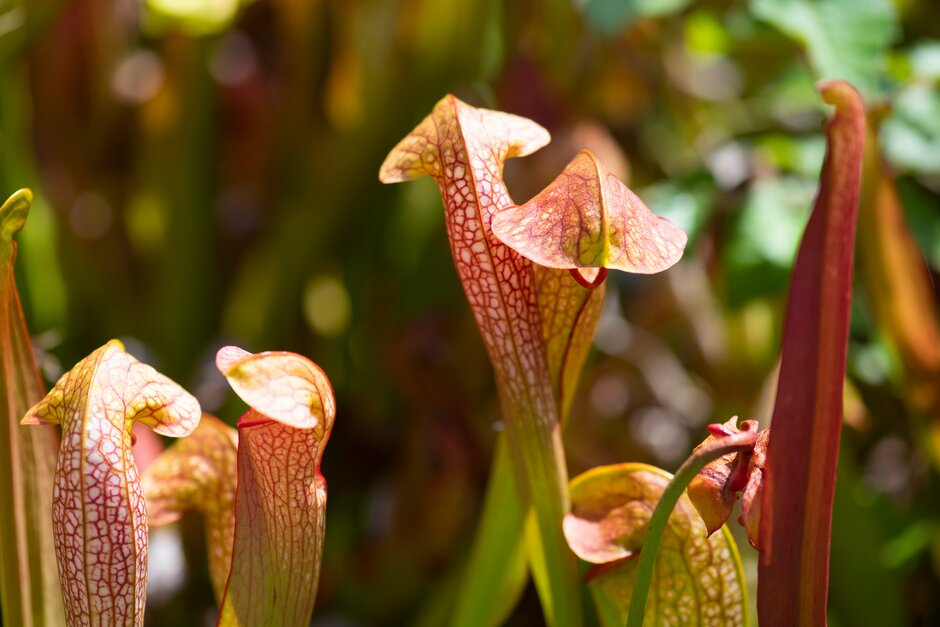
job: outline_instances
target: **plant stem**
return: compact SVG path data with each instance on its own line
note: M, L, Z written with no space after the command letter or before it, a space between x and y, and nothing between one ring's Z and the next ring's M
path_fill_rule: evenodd
M742 431L715 440L692 454L680 467L660 498L649 521L648 531L640 553L627 621L627 627L643 627L647 599L660 543L670 516L679 499L691 481L706 464L724 455L753 448L757 433L750 431Z

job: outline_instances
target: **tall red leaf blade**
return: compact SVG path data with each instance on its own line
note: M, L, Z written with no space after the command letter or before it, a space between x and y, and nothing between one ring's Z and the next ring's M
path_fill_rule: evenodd
M61 424L63 434L55 474L52 515L57 560L67 619L70 625L143 625L147 567L148 529L145 503L131 449L131 434L134 421L147 425L160 434L178 438L193 432L200 419L199 402L171 380L127 354L119 341L113 340L85 358L59 379L49 394L27 412L21 424Z
M853 254L866 119L861 99L853 87L842 81L826 81L819 86L823 100L835 106L835 112L827 125L827 150L818 195L794 267L782 343L781 366L765 470L760 535L761 554L759 570L758 610L761 626L825 625L826 615L831 519L842 414L842 398L851 298Z
M559 524L566 509L566 470L560 435L559 414L546 355L533 264L497 239L490 228L496 215L514 204L501 176L505 159L528 154L548 143L548 132L532 121L509 114L472 107L449 95L437 103L430 115L391 151L380 169L379 179L387 183L404 181L428 174L439 186L445 207L445 221L455 264L493 366L506 424L506 432L520 498L525 508L534 507L534 524L529 539L540 545L538 571L546 573L547 578L536 577L549 624L573 625L581 622L580 600L574 556L568 550Z
M327 376L314 364L300 355L283 352L252 354L234 347L220 349L216 363L239 396L253 407L239 421L235 529L231 568L219 617L219 625L253 627L257 625L309 625L314 608L320 568L325 527L326 483L320 471L320 461L335 418L335 399Z
M199 511L204 517L210 577L217 600L221 603L230 568L235 524L235 502L237 467L237 432L214 416L203 414L201 421L194 432L157 456L141 475L141 482L146 501L150 527L168 524L177 520L188 510Z
M4 625L64 625L65 617L54 554L52 524L52 487L58 443L54 428L22 429L18 423L22 415L45 395L45 387L37 367L16 288L13 269L17 246L12 238L25 224L32 198L29 190L20 190L0 207L0 418L4 422L0 434L0 577L0 602Z

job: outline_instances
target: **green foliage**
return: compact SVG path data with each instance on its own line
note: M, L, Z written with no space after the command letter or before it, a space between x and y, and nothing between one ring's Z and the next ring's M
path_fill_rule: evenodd
M654 213L672 221L689 235L690 247L694 245L695 239L706 227L713 213L716 191L713 182L707 177L699 175L684 181L661 180L639 193Z
M809 179L789 176L757 181L750 188L748 198L734 227L733 233L724 252L729 267L727 293L729 306L738 306L750 300L777 294L786 287L794 257L809 214L808 208L815 190L815 184Z
M882 135L886 153L901 170L940 176L940 91L934 85L914 83L902 89L895 99L892 115L886 120L882 128Z
M751 8L756 17L767 21L790 36L799 40L806 46L810 62L819 79L838 78L845 79L858 87L862 93L869 97L883 96L887 48L898 36L898 22L895 8L888 0L751 0Z
M433 183L382 188L373 174L386 153L443 94L535 119L553 134L551 147L507 165L506 179L515 202L523 203L543 189L581 147L588 147L656 212L676 222L691 235L684 260L663 277L608 276L608 299L579 387L571 391L563 445L570 473L626 459L675 470L709 421L736 413L766 422L792 257L818 178L825 115L812 86L821 76L846 75L890 107L880 129L883 153L915 240L919 272L934 297L940 250L936 111L940 30L934 0L754 0L750 2L416 0L408 2L144 2L138 11L104 11L102 2L8 0L0 4L0 197L28 185L36 194L29 225L19 236L16 278L43 376L53 383L65 368L113 335L199 397L204 407L232 425L243 408L230 398L210 362L217 347L234 341L253 349L277 347L315 356L334 383L341 418L323 463L331 494L316 617L369 625L448 624L458 604L515 624L543 624L545 616L512 551L515 579L480 579L492 594L462 583L482 513L498 431L505 428L489 361L458 281ZM934 623L940 615L940 574L936 555L937 418L907 392L908 374L873 310L879 296L856 290L846 414L835 516L830 625ZM199 524L186 517L167 532L181 541L186 588L170 576L147 603L154 624L184 624L216 608ZM497 547L509 547L517 523L496 511ZM883 605L869 592L875 582L889 582ZM501 556L490 553L479 571L490 574ZM758 555L744 545L744 568L753 569ZM490 602L459 597L465 588Z
M678 11L689 5L690 0L585 0L580 3L580 7L588 23L602 33L610 35L618 32L638 19L665 16Z

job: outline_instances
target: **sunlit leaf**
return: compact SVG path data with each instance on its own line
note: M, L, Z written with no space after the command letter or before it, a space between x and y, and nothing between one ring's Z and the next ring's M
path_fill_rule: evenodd
M851 299L853 250L865 132L865 113L858 93L844 81L823 82L819 88L824 101L835 105L835 113L826 126L828 142L818 195L794 267L782 340L781 364L764 476L764 492L761 505L758 607L762 626L821 625L826 621L831 516L842 418L843 386Z
M543 146L549 139L547 132L535 123L514 115L471 107L449 95L437 104L431 114L391 151L379 171L382 182L398 182L429 174L439 186L445 205L445 217L453 258L494 368L504 414L509 447L516 474L517 491L526 509L533 504L538 535L532 540L542 547L547 582L536 578L549 624L576 625L581 623L580 600L574 560L566 546L558 523L565 510L565 463L560 438L559 414L545 351L535 278L531 263L495 238L490 227L495 215L513 204L501 176L504 162L508 157L525 155Z
M711 424L708 429L713 435L722 435L696 448L677 470L676 474L663 491L649 519L647 531L640 554L636 561L636 578L632 593L626 627L640 627L644 624L652 580L658 563L659 550L670 519L681 499L687 496L686 488L706 464L732 452L745 452L752 449L757 439L756 427L739 430L727 429L728 425Z
M0 409L4 426L0 431L0 513L0 595L0 604L5 625L63 625L65 619L54 556L52 522L52 486L58 443L54 428L22 429L18 422L30 406L41 399L45 391L37 366L22 312L13 272L17 244L11 239L25 224L32 197L28 190L21 190L0 206Z
M335 411L332 389L321 369L307 359L293 353L283 352L269 352L253 355L235 347L225 347L218 352L217 364L238 396L255 410L285 425L302 429L323 428L324 415L332 417Z
M580 152L554 181L534 198L520 207L503 211L493 219L493 231L499 239L522 255L543 266L563 269L606 268L645 274L661 272L676 263L682 255L687 239L684 232L666 219L655 216L638 197L600 163L590 151Z
M230 568L234 531L235 494L237 470L237 432L213 416L204 413L199 425L193 433L163 452L141 473L141 484L146 501L149 524L154 527L177 521L186 510L199 511L204 517L210 576L217 599L220 603Z
M379 178L382 183L395 183L411 180L427 175L437 180L446 178L455 187L442 190L449 213L473 201L465 195L475 189L474 183L499 183L499 188L481 186L485 194L479 202L489 209L500 196L509 196L501 179L503 162L508 158L528 155L550 142L548 131L528 119L502 112L472 107L450 95L437 103L432 113L390 152L380 169ZM491 148L493 155L470 152L469 148ZM478 223L483 216L474 214L467 217ZM463 139L459 135L465 124L470 127L463 134ZM492 157L492 162L484 161L484 157ZM492 207L491 211L496 211L504 207ZM488 225L493 216L486 216Z
M652 511L672 477L664 471L648 465L632 463L598 467L573 479L570 485L572 509L564 521L566 535L573 547L583 559L605 565L597 567L588 575L589 585L603 625L623 625L626 620L636 576L637 556L643 545ZM735 545L727 529L710 536L688 498L683 494L670 517L659 549L644 625L747 625L747 597L742 569Z
M68 624L143 625L146 583L148 533L146 507L131 449L131 432L135 420L163 435L179 437L192 433L200 419L199 403L174 382L126 353L121 343L114 339L85 358L60 379L45 398L28 410L21 424L51 423L62 426L62 438L55 475L52 512L56 553Z
M218 623L223 626L287 625L309 625L313 611L319 577L325 527L326 483L320 471L321 458L335 418L335 398L325 373L303 356L285 352L250 353L235 347L225 347L217 353L217 365L239 396L252 407L238 422L237 484L234 539L232 562Z

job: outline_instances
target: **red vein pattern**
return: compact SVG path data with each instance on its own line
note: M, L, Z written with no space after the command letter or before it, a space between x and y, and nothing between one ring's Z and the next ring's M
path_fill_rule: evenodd
M435 106L431 114L392 150L381 167L379 177L384 183L401 182L429 174L439 186L445 207L445 221L455 265L493 365L506 421L508 438L516 470L517 488L524 503L534 503L540 538L546 547L545 559L557 562L548 568L554 599L571 599L563 616L552 615L552 606L546 606L549 623L577 625L581 619L575 577L575 561L565 545L560 523L567 506L567 476L559 429L559 416L543 340L543 330L532 263L498 240L490 229L495 215L514 204L501 177L505 159L528 154L548 143L548 133L534 122L509 114L472 107L449 95Z
M221 349L217 355L217 366L226 376L235 393L251 407L286 425L302 429L316 428L326 414L333 415L335 407L327 407L324 403L333 403L332 387L320 368L307 359L294 353L271 351L254 355L236 347L229 346Z
M514 204L502 179L502 169L506 158L528 154L549 142L548 133L534 122L509 114L470 107L453 96L448 96L438 103L431 114L389 154L380 171L380 179L386 183L404 181L426 174L431 176L439 186L445 203L445 220L454 260L472 310L495 368L503 399L513 419L524 414L533 415L546 426L553 427L557 416L550 390L541 340L541 325L531 263L497 240L491 232L490 224L497 212Z
M765 467L761 510L758 606L762 626L826 625L831 519L842 416L843 387L851 301L853 254L865 131L865 114L859 94L846 82L829 81L819 85L823 100L835 106L835 113L826 127L828 146L815 205L800 246L793 272L782 340L781 364Z
M204 517L210 576L217 601L221 602L231 562L234 528L237 463L237 431L210 414L203 414L200 423L193 433L161 453L141 474L141 483L146 502L150 527L176 522L187 510L199 511Z
M598 320L602 311L607 285L603 283L592 289L585 289L569 272L533 265L538 302L542 323L542 333L551 380L562 423L566 422L584 363L588 355Z
M0 606L3 612L3 623L9 625L52 626L64 624L65 618L54 555L52 524L52 488L58 444L55 428L23 429L18 422L29 407L45 395L45 386L38 370L22 311L13 271L17 247L12 237L24 227L33 196L28 190L20 190L0 207L0 415L4 423L0 433L0 534Z
M321 458L335 418L335 399L327 377L316 365L298 354L279 352L252 354L234 347L220 349L216 363L239 396L253 407L239 420L238 469L233 557L218 625L252 627L258 625L308 626L314 609L325 529L326 483L320 471Z
M500 240L524 256L543 266L562 269L607 268L642 274L658 273L674 265L682 256L687 239L686 234L669 220L657 216L589 151L583 149L553 182L524 205L501 212L493 221L493 231Z
M21 424L53 423L63 427L53 492L53 521L56 553L67 618L69 625L143 625L146 583L148 533L146 507L131 449L131 429L136 420L163 435L180 437L191 433L201 418L197 400L172 381L127 354L119 341L113 340L86 357L60 379L46 397L27 412Z
M570 484L572 510L564 520L566 536L581 559L598 565L588 572L587 578L603 627L625 625L633 593L639 554L645 540L652 512L672 476L658 468L637 463L595 467L573 479ZM748 624L747 599L744 576L731 534L725 527L719 534L709 534L688 497L683 493L669 519L661 542L646 609L646 625L696 625L722 627Z

